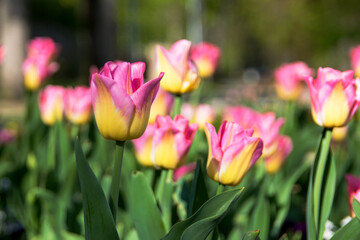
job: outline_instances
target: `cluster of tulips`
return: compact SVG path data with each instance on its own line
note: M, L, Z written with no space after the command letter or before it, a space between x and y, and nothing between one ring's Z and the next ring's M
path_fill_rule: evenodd
M55 239L80 239L84 232L86 239L182 239L236 239L244 237L248 239L266 239L277 238L290 210L292 187L309 167L309 163L295 163L289 174L282 170L289 156L296 147L293 142L296 132L296 101L303 92L303 81L307 84L310 97L312 118L323 130L311 167L306 199L306 235L308 239L322 239L327 233L326 225L331 211L336 189L336 164L330 148L332 137L342 138L360 103L359 78L353 78L354 71L350 70L342 72L331 68L319 68L315 79L312 70L303 62L284 64L274 71L275 88L278 95L288 106L283 117L278 118L276 112L261 112L245 106L226 106L221 113L211 105L199 102L205 79L212 77L219 62L220 48L208 43L193 45L189 40L178 40L168 50L158 44L155 48L154 79L145 82L144 77L146 67L144 62L131 63L117 60L106 62L102 68L91 71L90 86L66 87L49 85L41 89L46 80L60 68L55 60L60 48L51 38L39 37L31 41L28 47L28 55L23 64L24 84L28 92L28 108L24 125L40 116L49 133L45 162L41 162L35 147L30 143L36 134L36 129L29 127L21 143L29 149L25 156L27 167L34 170L34 178L30 183L37 191L27 191L26 203L36 206L35 196L40 195L53 202L45 202L41 211L54 208L61 215L57 223L45 221L53 217L45 214L30 238L50 236ZM348 183L351 220L332 234L334 239L342 239L350 233L354 236L360 237L360 180L349 174L345 176ZM85 229L78 231L66 229L66 214L74 207L69 207L72 197L76 193L75 162L81 193L82 211L76 210ZM360 75L360 47L350 51L356 75ZM236 214L238 218L232 231L223 228L220 221ZM84 135L84 126L90 126L94 115L98 131L93 133L89 127ZM192 103L183 103L189 94L197 95ZM104 139L89 140L91 134L99 135L99 131ZM115 155L113 163L106 159L113 150ZM25 223L20 220L25 227L34 225L33 220ZM115 142L115 150L110 148L107 140ZM37 103L39 107L39 115L31 106ZM46 235L44 229L50 230L57 233ZM69 121L62 124L63 115ZM240 221L245 213L247 221ZM95 158L91 161L86 160L89 156ZM134 158L141 166L134 163ZM56 188L51 185L54 180ZM236 186L243 185L245 189ZM32 210L31 216L36 216ZM35 171L36 166L41 170Z

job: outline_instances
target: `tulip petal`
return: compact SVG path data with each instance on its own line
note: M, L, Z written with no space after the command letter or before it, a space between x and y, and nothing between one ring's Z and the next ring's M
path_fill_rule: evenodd
M143 77L146 67L145 63L143 62L134 62L136 63L132 63L130 68L131 72L131 74L130 72L132 82L131 83L132 87L132 91L135 92L138 88L144 84L144 77Z

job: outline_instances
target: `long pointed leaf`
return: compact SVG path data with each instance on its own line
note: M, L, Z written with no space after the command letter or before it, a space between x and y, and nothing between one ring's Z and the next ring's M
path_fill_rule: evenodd
M357 218L353 218L351 221L337 231L335 233L331 239L332 240L356 240L360 239L360 220Z
M162 240L175 240L196 239L198 240L205 239L208 235L217 225L222 219L230 210L232 206L236 203L240 196L243 190L243 188L226 191L209 199L196 213L189 218L184 221L180 222L176 224L171 228L169 233Z
M85 225L85 237L87 240L112 239L119 239L119 238L112 215L105 196L100 184L97 179L90 167L84 155L81 147L78 141L79 140L75 140L75 148L77 168L80 184L82 195L84 215Z

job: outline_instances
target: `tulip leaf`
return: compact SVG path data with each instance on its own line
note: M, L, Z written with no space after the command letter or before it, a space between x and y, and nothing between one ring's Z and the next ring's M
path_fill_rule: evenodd
M85 237L87 240L110 239L119 239L119 238L112 215L105 196L100 184L97 179L90 167L84 155L81 147L78 140L76 138L75 143L75 151L76 157L77 169L82 195L84 215L85 227Z
M360 221L357 217L355 218L354 218L344 226L337 230L333 236L332 236L331 240L345 240L343 239L350 240L355 240L360 239Z
M269 228L270 222L270 207L269 202L266 198L265 196L260 196L255 208L252 218L252 228L255 229L261 229L260 235L261 239L267 239L268 237Z
M353 210L357 218L360 219L360 204L358 200L354 197L353 196L352 204Z
M242 240L260 240L259 233L260 235L260 230L255 230L257 231L250 231L245 234Z
M176 224L171 228L169 232L162 240L195 239L199 240L204 239L213 231L218 224L223 218L230 210L233 205L238 201L241 194L244 188L239 189L234 189L226 191L209 199L208 201L204 203L198 211L190 217L183 221Z
M205 181L203 175L203 170L201 166L201 162L199 159L197 162L193 180L190 194L188 207L187 211L188 215L186 216L191 217L192 213L197 211L208 199L208 193L207 193Z
M147 179L145 175L141 172L137 172L132 175L130 186L130 213L134 223L139 239L150 240L155 239L159 239L165 235L165 230L160 211L157 206L155 197Z

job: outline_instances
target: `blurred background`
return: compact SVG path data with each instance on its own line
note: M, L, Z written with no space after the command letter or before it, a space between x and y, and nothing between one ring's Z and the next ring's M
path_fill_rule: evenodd
M259 88L272 81L273 69L285 62L304 61L315 70L320 66L327 66L342 70L350 69L349 49L360 43L360 6L356 0L341 1L337 0L237 0L220 1L216 0L124 0L118 1L112 0L0 0L0 42L5 48L4 60L0 67L1 94L0 108L3 113L21 111L21 104L12 104L22 100L24 90L21 66L26 54L26 45L29 40L37 36L49 36L62 46L59 57L60 69L48 83L66 85L87 84L89 80L89 66L94 65L101 67L106 61L117 59L128 61L147 61L151 48L155 43L170 44L182 38L187 38L195 43L206 41L219 46L222 51L221 62L213 81L220 86L232 86L236 84L260 82Z

